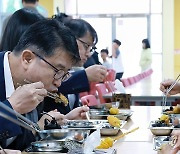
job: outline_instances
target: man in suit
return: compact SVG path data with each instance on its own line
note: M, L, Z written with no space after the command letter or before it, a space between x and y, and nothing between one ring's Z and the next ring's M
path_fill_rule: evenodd
M0 58L2 71L0 75L2 80L0 80L1 86L0 97L1 101L5 101L12 92L20 85L26 84L25 79L33 83L25 85L30 87L24 92L30 93L29 98L19 94L24 100L29 105L34 102L38 103L42 101L44 97L48 92L44 90L42 93L41 90L43 88L51 92L57 92L60 85L62 81L68 79L69 75L68 71L72 66L77 64L80 59L76 39L67 28L58 22L54 20L44 20L36 23L29 28L22 36L19 41L17 45L12 52L1 53ZM85 117L85 112L89 109L84 107L68 114L64 117L60 116L60 112L54 112L49 113L56 117L56 121L62 121L62 118L66 118L71 119L79 117ZM22 150L26 146L28 145L29 141L32 142L33 139L32 134L33 133L28 131L28 133L22 137L24 138L20 140L16 139L16 143L9 147ZM22 108L22 105L17 103L16 104L12 104L13 101L9 101L13 109L22 114L26 113L30 111L28 105L26 108ZM32 118L33 118L35 123L38 120L37 111L33 110ZM41 127L45 119L41 119L38 123ZM39 84L40 88L34 88L34 84ZM24 146L21 144L25 142L26 143ZM29 99L32 101L30 103Z

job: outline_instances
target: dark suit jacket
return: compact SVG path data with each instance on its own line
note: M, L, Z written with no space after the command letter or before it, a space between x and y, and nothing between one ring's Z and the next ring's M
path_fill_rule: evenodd
M17 125L13 123L8 120L4 119L5 118L0 117L0 139L1 141L11 137L14 136L15 136L21 133L21 128ZM6 99L5 83L4 74L4 52L1 52L0 55L0 101L1 101L0 103L4 103L11 108L12 108L11 104ZM0 112L1 112L5 113L14 118L16 118L15 116L9 113L1 108L0 107Z
M28 146L29 146L32 141L35 141L35 138L31 131L26 130L15 124L9 121L2 118L0 119L0 135L2 136L2 140L1 141L4 148L10 148L14 149L23 150ZM2 104L3 100L8 106L12 108L12 107L8 101L6 99L5 79L4 78L4 52L0 52L0 100ZM13 136L17 136L15 140L10 145L6 147L5 144L6 138L12 137ZM2 125L1 123L2 121L3 123Z

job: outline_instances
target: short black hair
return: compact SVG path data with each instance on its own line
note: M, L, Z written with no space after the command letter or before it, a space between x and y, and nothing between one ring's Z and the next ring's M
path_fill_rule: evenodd
M145 44L145 49L150 48L150 44L148 39L143 39L142 42L143 43Z
M121 42L119 40L115 39L112 41L120 46L121 44Z
M103 49L102 48L101 53L106 53L108 55L109 54L108 49Z
M39 21L45 19L43 16L33 10L29 8L23 8L19 10L18 10L9 18L4 30L1 41L0 46L0 51L12 51L17 44L21 36L25 31L26 30L34 23Z
M51 57L57 50L55 49L62 49L69 54L72 58L73 65L77 64L80 60L79 52L78 47L76 40L76 39L69 29L65 26L56 20L52 19L44 19L34 24L28 29L25 32L21 37L17 45L14 49L13 51L15 55L19 55L23 50L28 49L29 49L37 53L42 56L47 57Z
M68 27L69 27L71 31L75 36L76 38L80 38L86 35L87 32L90 32L91 36L92 36L94 45L96 45L98 41L98 37L96 32L94 28L86 21L82 19L72 19L70 20L69 20L65 23L64 24Z
M22 4L23 2L28 3L34 4L39 1L37 0L22 0Z

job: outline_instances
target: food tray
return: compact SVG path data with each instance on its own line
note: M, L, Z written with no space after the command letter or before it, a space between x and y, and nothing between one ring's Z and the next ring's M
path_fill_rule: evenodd
M104 123L102 126L101 131L100 129L101 135L106 135L110 136L117 135L120 129L124 127L124 126L127 122L128 121L121 120L121 124L120 128L116 127L109 126L111 125L108 123Z
M169 125L171 126L163 127L153 127L152 124L153 124L157 121L151 121L149 127L149 128L151 131L153 135L160 136L169 136L171 133L173 129L174 128L172 124Z
M107 119L107 116L111 115L108 113L110 112L104 111L106 112L95 110L93 111L91 111L90 114L90 118L93 119ZM114 116L121 120L125 120L131 116L133 112L132 110L120 109L119 114L115 115Z
M67 121L66 125L63 126L63 128L72 129L96 129L101 127L102 123L102 121L96 121L98 120L94 121L82 120L68 120L68 123Z
M157 150L155 151L161 150L161 148L163 145L164 144L168 144L171 140L172 139L168 136L157 136L153 138L153 150ZM169 141L164 141L164 139L166 139L169 138Z

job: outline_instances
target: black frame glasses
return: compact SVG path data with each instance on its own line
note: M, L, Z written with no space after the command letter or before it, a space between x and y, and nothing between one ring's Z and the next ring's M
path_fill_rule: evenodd
M91 45L85 42L78 38L75 38L82 43L86 51L90 48L90 52L92 52L97 48L93 45Z
M46 60L41 56L38 54L32 51L32 53L48 64L48 65L52 67L55 72L53 79L54 78L56 80L62 79L60 80L64 81L68 80L71 76L72 75L68 72L64 73L66 72L62 69L58 69Z

